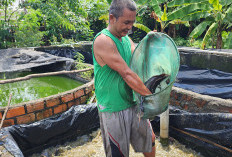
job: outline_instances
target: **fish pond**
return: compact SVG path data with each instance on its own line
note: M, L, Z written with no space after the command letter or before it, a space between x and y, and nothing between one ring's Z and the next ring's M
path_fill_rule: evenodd
M29 80L11 83L4 84L0 84L0 106L5 106L7 105L10 93L13 95L11 100L11 104L16 104L29 101L34 100L61 93L75 88L82 85L83 83L79 81L70 78L64 75L60 75L58 76L47 76L43 77L33 78ZM33 73L31 72L23 72L14 74L14 76L6 74L2 75L0 79L9 79L17 77L22 77Z

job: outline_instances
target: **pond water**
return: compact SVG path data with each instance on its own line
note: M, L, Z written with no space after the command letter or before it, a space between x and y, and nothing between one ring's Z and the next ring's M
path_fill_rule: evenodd
M42 157L40 156L59 157L103 157L105 156L104 151L102 140L100 132L100 128L99 130L95 131L91 134L82 136L77 138L78 139L74 142L67 142L66 144L57 146L56 147L52 147L43 151L42 153L38 154L34 154L30 157ZM171 141L169 147L162 147L162 146L159 141L158 136L156 139L156 157L203 157L202 155L190 149L188 149L177 141L173 139ZM130 145L130 157L143 157L143 154L134 152L132 147Z
M7 105L10 93L14 94L13 95L11 100L11 104L15 104L28 101L46 97L49 96L67 91L75 88L83 84L83 83L73 79L60 75L58 76L50 76L35 78L33 78L29 80L11 83L4 84L0 84L0 106L5 106ZM24 74L20 76L24 76L26 74Z

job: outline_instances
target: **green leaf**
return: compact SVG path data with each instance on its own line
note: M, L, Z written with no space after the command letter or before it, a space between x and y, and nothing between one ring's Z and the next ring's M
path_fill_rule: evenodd
M109 20L109 15L107 14L103 14L105 15L101 15L99 18L99 20L104 20L105 21Z
M212 34L214 33L218 26L218 23L213 23L209 28L206 33L204 37L202 42L201 49L204 49L206 44L207 44L208 41Z
M147 6L144 6L140 8L137 12L138 15L140 16L144 14L147 9Z
M145 5L146 4L148 0L140 0L136 1L136 4Z
M193 13L186 15L188 16L183 17L182 20L187 21L192 21L197 20L202 18L206 18L206 17L210 16L210 13L209 13L205 11L206 12L200 11L198 11Z
M212 4L215 10L221 10L222 9L222 5L220 3L219 5L219 0L209 0L209 3Z
M221 3L220 4L223 6L227 6L231 4L232 4L232 1L230 0L223 0L219 2Z
M160 17L162 16L162 12L160 7L159 4L158 0L151 0L152 6L153 9L157 16Z
M108 4L111 4L112 0L107 0Z
M207 11L211 9L210 5L208 4L204 4L199 3L195 4L191 4L180 8L178 8L169 14L167 18L170 20L178 19L182 19L184 17L189 14L191 14L195 12L198 12L200 10Z
M151 31L151 29L150 29L144 25L139 23L134 23L134 25L133 26L146 32L147 33Z
M232 49L232 32L230 32L227 38L227 41L228 47L226 48L231 49Z
M225 18L223 20L224 23L232 23L232 8L230 7L231 8L227 9L225 16Z
M166 12L167 8L165 4L164 6L164 10L163 14L161 18L162 21L167 21L167 13Z
M168 7L174 7L183 5L187 5L195 3L199 3L209 1L207 0L174 0L168 3Z
M191 33L189 36L192 38L197 38L199 36L206 30L207 26L211 24L213 22L209 21L204 21L198 25Z
M168 23L175 24L183 24L187 26L188 27L189 26L189 22L187 21L183 21L179 19L176 19L171 21Z

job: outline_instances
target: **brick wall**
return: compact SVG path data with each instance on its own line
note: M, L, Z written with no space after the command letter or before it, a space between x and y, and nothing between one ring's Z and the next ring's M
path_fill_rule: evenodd
M34 101L31 101L14 105L14 106L9 107L6 117L3 124L3 127L19 124L26 124L38 121L55 115L60 114L66 111L71 107L74 105L85 104L87 101L92 95L92 91L94 88L93 81L90 82L72 90L62 93L44 98L38 99ZM2 120L2 117L4 113L5 108L1 108L0 111L0 120Z
M223 99L206 95L204 95L193 92L179 88L175 87L172 88L172 89L170 101L170 105L177 106L182 109L186 110L190 112L209 112L214 113L218 112L223 113L232 113L232 100L230 99Z

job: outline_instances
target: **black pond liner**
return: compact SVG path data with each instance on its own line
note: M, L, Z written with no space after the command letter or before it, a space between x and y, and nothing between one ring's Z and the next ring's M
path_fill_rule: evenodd
M98 112L97 108L95 104L90 104L88 105L84 105L72 106L69 110L58 116L46 119L30 124L15 125L8 127L2 129L0 133L1 138L7 135L7 136L3 141L5 148L15 156L19 157L32 155L32 154L41 152L45 149L51 146L54 146L58 144L64 144L65 142L75 140L79 136L89 133L99 128L99 119Z
M192 113L170 106L169 117L169 135L187 147L199 152L206 157L232 157L232 113ZM152 122L152 126L156 126L155 131L160 125L160 118L156 117Z
M59 116L49 118L27 125L16 125L4 128L0 131L0 138L7 136L2 142L5 148L15 156L18 157L27 156L41 152L46 148L72 140L75 140L77 136L90 133L90 132L99 128L99 119L96 104L90 104L88 105L82 105L74 106L64 113ZM173 137L186 146L193 149L207 157L232 157L232 114L226 113L189 113L170 106L170 136ZM158 116L151 122L155 131L159 131L159 118ZM216 142L219 145L215 145Z
M213 69L203 69L190 67L186 65L181 65L180 68L179 72L177 76L177 80L174 84L174 86L188 90L201 94L206 95L208 95L225 99L232 99L232 73L224 72L219 70Z

